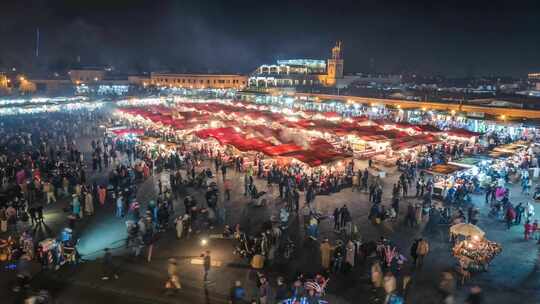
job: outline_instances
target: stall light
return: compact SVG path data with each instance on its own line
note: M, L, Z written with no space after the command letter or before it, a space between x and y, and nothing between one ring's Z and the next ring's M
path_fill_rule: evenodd
M456 113L456 111L455 110L451 110L451 115L455 115Z
M506 118L506 114L505 116L504 114L500 116L501 121L502 120L506 120L507 116Z

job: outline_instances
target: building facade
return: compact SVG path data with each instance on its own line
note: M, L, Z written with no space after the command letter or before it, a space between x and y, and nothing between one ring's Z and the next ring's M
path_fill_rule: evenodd
M533 85L533 89L536 90L540 91L540 73L529 73L528 76L528 81Z
M69 79L75 84L87 84L102 81L106 77L107 71L103 69L95 68L85 68L83 69L73 69L68 71Z
M152 73L150 78L151 84L158 86L164 86L185 88L202 89L210 88L211 89L242 89L247 86L248 78L247 76L231 74L186 74L164 73Z
M262 65L255 70L249 78L249 87L254 88L295 87L306 86L335 86L339 79L343 79L343 72L344 62L342 58L342 45L339 41L332 50L332 57L326 61L314 59L301 59L279 60L274 64L269 64Z
M328 86L335 86L338 80L339 79L343 79L344 62L342 58L341 47L341 42L338 42L332 49L332 58L328 59L327 66L327 76L324 83Z
M0 95L9 94L11 90L10 87L10 79L5 74L1 73L0 74Z

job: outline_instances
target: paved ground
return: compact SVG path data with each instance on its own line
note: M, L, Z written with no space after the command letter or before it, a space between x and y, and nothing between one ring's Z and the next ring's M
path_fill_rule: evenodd
M245 262L232 255L231 244L226 240L213 240L203 249L198 242L205 234L178 241L171 230L162 234L154 249L153 261L149 263L142 259L136 260L127 257L123 241L126 237L125 220L114 218L112 205L104 208L97 207L96 215L84 219L77 228L80 232L80 250L89 261L79 267L64 267L56 272L43 272L36 276L32 284L34 289L45 288L51 290L60 303L96 303L102 300L112 300L117 303L224 303L231 282L241 279L248 288L249 295L254 297L254 275ZM503 223L487 217L488 210L483 204L483 196L475 194L473 201L482 210L479 226L487 232L487 238L503 244L503 252L492 263L489 272L476 274L458 294L458 303L462 303L468 287L478 283L486 292L486 303L517 303L518 299L539 298L540 277L538 269L538 246L531 241L523 241L522 227L514 227L508 232ZM422 271L414 275L409 303L422 304L439 303L436 289L441 271L451 268L456 263L450 252L445 228L435 234L424 235L423 228L408 228L403 223L402 213L398 222L374 226L367 219L370 205L366 195L346 189L339 193L317 197L315 205L321 212L329 214L337 207L347 204L364 240L374 240L383 235L392 239L407 257L413 239L419 235L427 237L431 244L431 252ZM365 299L367 303L375 303L379 295L373 292L369 283L368 269L367 265L360 265L347 274L332 277L329 289L331 303L356 303L359 298ZM238 223L255 231L261 222L277 212L279 205L276 201L265 207L249 207L243 195L243 177L229 170L229 176L234 182L232 201L224 204L227 211L226 221L231 224ZM298 256L289 264L275 267L290 278L297 272L313 272L319 269L318 243L303 240L301 228L296 227L294 237L298 242ZM162 287L166 277L166 259L174 256L180 259L182 291L173 297L164 296ZM55 235L67 222L65 213L60 209L68 203L63 201L47 209L45 215L47 226L38 235ZM120 276L118 280L104 282L99 279L101 272L100 258L105 247L114 248ZM214 259L223 261L223 266L215 268L210 275L212 283L205 286L202 281L202 270L200 265L192 265L189 260L209 248ZM155 196L155 180L160 177L166 182L167 176L155 176L140 185L138 192L138 201L144 204ZM0 278L0 295L7 291L14 278L14 272L3 269ZM398 174L389 169L388 176L385 180L384 203L389 204L392 185ZM321 223L321 236L336 239L330 219ZM527 200L516 187L512 187L511 201L515 203ZM185 192L194 195L200 203L204 202L203 193L187 188ZM6 303L16 302L17 295L6 292ZM184 213L181 198L175 204L176 213ZM106 171L93 177L103 182ZM80 142L88 152L88 142L86 138ZM265 189L264 181L257 181L259 189ZM403 214L406 205L403 201L401 209Z

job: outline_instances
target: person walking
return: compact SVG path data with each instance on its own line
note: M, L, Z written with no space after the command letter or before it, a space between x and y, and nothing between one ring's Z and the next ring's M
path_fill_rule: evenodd
M177 265L177 260L174 258L170 258L168 261L167 272L168 274L168 278L165 284L165 289L166 287L167 292L177 292L180 288L181 290L181 286L178 274Z
M356 248L354 244L350 239L346 245L345 262L347 266L349 270L350 269L354 268L355 264L356 252Z
M234 304L244 304L245 302L246 292L242 285L241 281L235 281L234 285L231 289L230 294L229 303Z
M35 207L32 207L28 208L28 213L30 216L30 218L32 226L36 225L38 223L37 218L37 214L36 209ZM4 232L3 230L2 232Z
M230 201L231 195L231 191L232 187L231 182L229 179L224 179L223 186L224 184L224 196L226 201Z
M277 303L281 303L289 297L289 289L285 283L283 277L282 278L281 276L277 278L277 284L275 292L275 300Z
M94 203L92 195L89 190L88 192L87 190L85 197L85 212L89 215L93 215L94 213Z
M36 207L37 219L38 223L44 223L43 207L44 206L40 205Z
M99 186L98 192L99 200L100 205L104 206L106 199L106 195L107 191L106 187L102 186Z
M386 294L385 299L383 303L385 304L389 304L390 297L395 293L397 288L397 284L395 276L389 271L384 275L383 282L383 286Z
M529 221L526 221L525 225L524 223L524 238L525 240L529 240L533 232L533 226Z
M335 208L334 213L333 211L334 223L334 230L335 232L339 232L340 230L341 217L341 213L339 208Z
M46 181L43 185L43 192L45 192L47 205L51 204L52 202L56 202L56 198L54 194L54 186L48 181Z
M359 189L360 187L359 174L357 175L358 174L353 174L352 179L352 186L351 188L353 193L356 190L354 189Z
M441 280L439 284L439 290L442 296L444 304L449 304L454 303L454 295L456 288L456 279L453 274L452 272L443 272L441 275Z
M324 270L329 270L331 265L331 255L333 248L330 244L328 239L326 238L320 246L321 256L321 264Z
M116 211L115 216L118 217L122 217L124 216L123 207L124 209L124 204L122 195L119 195L117 200L116 203Z
M515 211L516 209L516 215L515 224L521 224L522 219L525 212L525 208L524 208L522 203L520 203L516 206Z
M101 279L104 280L109 280L111 276L115 278L113 279L118 279L119 277L115 271L115 267L113 263L113 258L112 254L109 249L110 248L105 248L104 251L105 253L103 259L103 274Z
M381 266L379 262L376 262L372 265L371 270L371 281L372 283L375 288L379 288L381 287L383 283L383 279L382 270Z
M425 256L429 253L429 245L428 241L422 238L420 238L418 242L417 253L417 261L416 266L419 270L420 269L422 268Z
M420 239L415 239L415 240L412 245L410 249L410 254L412 258L413 266L415 266L417 262L418 255L417 254L418 246Z
M80 203L77 195L75 194L73 194L72 207L72 211L73 215L78 216L79 218L83 217L81 215L82 213Z
M211 258L210 251L208 250L202 255L203 257L203 264L204 274L203 279L205 283L209 283L210 282L208 279L208 274L211 268Z
M182 238L183 234L184 226L183 216L178 216L175 221L175 224L176 236L178 240Z
M481 300L483 299L482 292L481 288L477 286L473 286L470 290L470 294L469 295L465 301L465 304L480 304L484 301Z
M529 221L534 217L535 213L535 209L533 205L529 202L527 202L525 206L526 216Z
M514 208L510 205L509 205L506 211L505 217L507 226L507 229L510 230L514 222L516 217L516 213Z
M258 293L259 299L259 304L267 304L269 303L270 291L270 286L266 278L267 277L262 276L261 278L260 276L260 280L259 295Z
M222 164L221 168L223 181L227 180L226 179L227 171L227 167L225 163L223 164Z

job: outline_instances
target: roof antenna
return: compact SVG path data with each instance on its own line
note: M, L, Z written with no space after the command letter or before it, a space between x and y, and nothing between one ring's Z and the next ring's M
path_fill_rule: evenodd
M39 53L40 39L40 34L39 27L37 27L36 30L36 45L35 54L36 58L39 57Z

